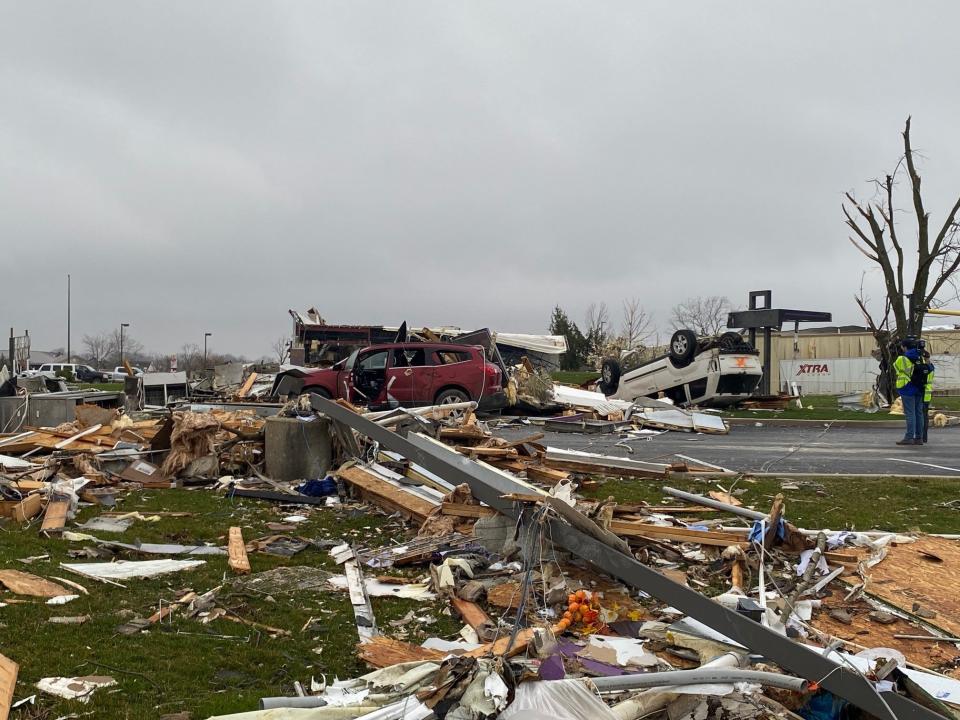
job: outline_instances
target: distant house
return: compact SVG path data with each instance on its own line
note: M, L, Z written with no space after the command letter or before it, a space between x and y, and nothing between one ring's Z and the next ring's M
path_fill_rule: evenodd
M50 363L63 363L68 362L65 354L59 354L31 349L28 365L29 369L39 369L42 365Z

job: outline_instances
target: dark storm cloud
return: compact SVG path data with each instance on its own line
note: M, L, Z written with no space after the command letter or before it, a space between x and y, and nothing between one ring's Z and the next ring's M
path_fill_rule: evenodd
M851 300L865 263L846 240L839 209L843 190L870 191L865 181L893 167L904 117L914 114L915 142L930 158L924 165L928 204L937 214L958 190L957 101L952 90L958 57L952 30L960 12L951 2L908 7L898 3L364 3L7 3L0 26L0 227L4 245L3 326L30 327L39 348L65 345L65 274L74 278L74 348L83 333L110 329L123 320L151 350L172 350L212 330L216 348L259 357L289 326L286 308L316 306L331 321L479 325L520 332L543 332L552 304L562 303L578 321L589 302L638 296L664 327L672 305L688 296L723 294L740 303L749 289L772 288L779 304L832 311L839 322L859 322Z

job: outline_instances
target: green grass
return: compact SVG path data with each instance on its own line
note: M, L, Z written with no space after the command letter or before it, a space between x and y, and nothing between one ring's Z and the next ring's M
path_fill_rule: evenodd
M292 637L271 638L268 634L222 618L207 625L180 616L133 637L116 634L116 627L134 616L147 617L155 611L160 598L169 603L188 587L202 594L232 577L225 556L208 557L202 567L149 580L126 581L124 589L69 574L58 563L71 561L66 552L86 545L38 536L36 524L25 530L8 522L0 528L0 565L48 577L58 575L83 584L91 593L63 606L50 606L36 599L0 608L0 652L22 665L15 697L31 695L40 677L97 674L114 676L119 685L97 691L88 706L39 694L37 717L56 717L90 710L97 719L156 719L159 715L189 709L195 718L256 709L260 697L292 693L295 679L308 686L311 677L351 677L369 671L356 657L354 649L358 639L348 594L331 590L268 598L236 592L223 592L220 603L248 620L291 631ZM273 534L264 524L288 516L273 503L244 499L231 500L207 490L155 490L127 494L118 508L127 512L188 511L193 517L163 519L154 523L138 521L123 534L98 533L103 540L190 543L210 541L225 545L229 526L242 526L245 540ZM359 544L380 545L403 534L395 520L346 508L316 508L295 534L311 539L349 539ZM389 635L398 632L388 624L412 610L438 618L434 624L409 626L409 641L419 643L428 636L452 637L461 625L442 613L446 603L423 604L405 599L372 599L377 621ZM308 565L336 571L326 552L310 548L289 559L251 552L250 561L254 573L285 565ZM90 615L92 619L80 626L48 624L48 617ZM51 560L24 565L17 559L49 553ZM99 513L95 507L81 512L79 523ZM300 632L311 617L319 627ZM426 568L412 568L406 574L414 577ZM0 591L0 601L8 601L14 595Z
M598 372L588 371L553 371L550 376L557 382L573 385L581 385L584 383L596 380L601 376Z
M79 383L79 389L92 389L106 391L124 391L124 384L115 382L104 382L100 383Z
M790 481L773 478L744 479L735 486L747 492L736 497L744 504L762 512L768 511L775 495L780 492L785 494L786 518L796 526L811 529L818 528L892 531L897 532L960 533L960 510L937 506L942 503L960 498L960 482L951 480L912 478L823 478L813 481ZM671 506L683 503L662 492L664 481L632 479L626 480L608 479L582 489L585 496L602 499L612 496L620 503L648 502L659 506L665 498ZM729 491L732 480L711 481L701 480L671 480L669 484L678 489L703 495L722 486ZM724 517L722 513L705 513L701 519ZM798 485L800 489L782 489L783 484ZM730 524L737 524L730 515Z
M795 402L791 402L786 410L778 411L731 410L723 414L728 417L759 419L766 418L820 420L852 420L873 421L902 420L902 415L890 415L885 409L874 413L840 411L837 406L837 397L828 395L811 395L802 397L803 409L798 409ZM943 410L950 411L960 410L960 397L934 397L931 405L933 411Z

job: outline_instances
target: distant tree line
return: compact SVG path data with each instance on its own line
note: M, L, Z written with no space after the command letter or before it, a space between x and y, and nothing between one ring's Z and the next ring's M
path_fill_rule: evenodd
M146 369L151 367L158 372L171 370L171 357L176 356L178 371L194 372L202 370L204 365L204 356L203 349L198 343L185 343L176 353L150 353L145 350L143 344L124 331L123 340L123 357L132 365ZM83 336L81 343L84 351L74 357L79 360L98 369L108 369L122 364L120 342L120 333L118 329L109 332ZM248 362L244 356L218 352L208 346L206 364L208 368L217 365L232 362Z

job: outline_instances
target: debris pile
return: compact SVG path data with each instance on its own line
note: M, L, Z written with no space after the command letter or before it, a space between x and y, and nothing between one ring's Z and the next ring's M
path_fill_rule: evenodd
M278 644L309 627L274 627L237 611L237 596L269 597L271 602L294 602L301 592L347 596L357 629L348 651L373 670L354 678L296 683L297 696L279 693L233 718L571 718L817 718L838 716L843 707L880 718L954 716L960 708L960 614L943 592L944 570L960 564L960 548L952 538L802 528L791 523L782 494L762 508L745 507L737 496L741 475L691 460L663 463L550 447L539 431L508 441L477 417L473 402L373 411L314 395L279 405L269 419L248 408L183 406L154 415L85 410L66 426L25 429L0 441L0 514L72 546L56 577L0 568L0 584L12 595L63 605L92 591L62 574L119 588L139 578L195 575L208 563L223 563L224 575L215 586L180 589L152 613L130 614L115 631L120 637L146 632L175 615L201 626L225 619ZM223 522L221 541L204 544L120 542L104 537L156 519L147 514L112 511L118 496L133 488L161 491L179 484L224 501L246 498L275 504L280 514L267 533L250 533L240 521ZM557 422L612 423L624 434L679 429L706 433L727 431L719 417L652 401L639 406L556 385L552 396L575 412ZM364 537L312 537L297 530L308 514L346 508L361 516L375 512L389 516L390 531ZM428 607L440 602L461 627L455 635L412 642L411 626L430 627L437 619L416 608L397 621L377 618L378 601L394 598ZM115 678L60 670L35 684L40 693L84 702L111 691ZM621 503L583 493L600 476L657 483L663 502ZM307 432L326 438L326 468L318 473L268 471L270 458L299 463L308 450L320 457ZM258 558L292 558L310 548L324 553L325 568L301 565L252 572ZM12 703L18 667L0 654L0 711ZM703 494L677 490L668 483L676 479L725 484ZM80 526L74 521L80 504L98 506L100 515ZM54 624L85 624L89 614L50 617ZM529 379L520 384L531 397L544 397L545 389Z

